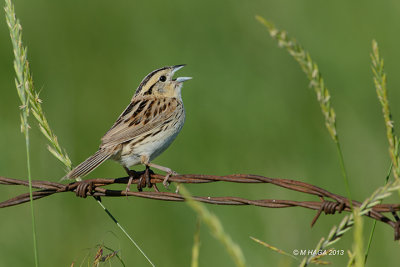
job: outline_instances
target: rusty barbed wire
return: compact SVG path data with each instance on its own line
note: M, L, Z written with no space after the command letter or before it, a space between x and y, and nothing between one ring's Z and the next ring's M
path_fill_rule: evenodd
M250 205L269 208L277 208L300 207L318 211L310 224L313 226L323 211L326 214L332 214L351 211L349 200L345 197L328 191L317 186L296 180L264 177L259 175L237 174L223 176L190 174L170 176L168 182L197 184L219 182L242 183L267 183L290 190L300 192L305 194L317 196L320 201L302 201L271 199L266 199L252 200L239 197L230 197L192 196L195 200L209 204L224 205ZM36 180L32 181L32 187L39 190L33 192L33 198L34 200L49 196L57 193L70 192L74 192L77 196L82 197L92 196L97 198L106 197L121 197L131 196L164 201L185 201L184 197L178 193L165 192L159 191L156 184L164 182L165 176L153 173L150 174L151 183L154 187L155 191L140 191L112 190L103 187L112 184L127 184L130 177L114 178L105 178L89 179L84 181L67 184L45 181L40 181ZM400 204L380 204L375 206L365 216L389 225L395 230L395 236L400 236L400 224L396 212L400 210ZM29 201L29 193L25 193L0 203L0 208L8 207L21 204ZM0 184L7 185L19 185L28 186L28 181L0 176ZM136 172L132 184L136 184L140 183L140 179L144 177L144 172ZM353 201L353 207L358 207L362 204L357 201ZM392 213L394 218L393 220L382 213Z

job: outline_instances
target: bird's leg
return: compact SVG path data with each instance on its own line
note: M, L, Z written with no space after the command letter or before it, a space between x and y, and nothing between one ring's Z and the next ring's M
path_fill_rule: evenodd
M146 179L142 176L141 176L137 185L137 187L138 191L142 192L140 191L144 190L142 189L146 187Z
M151 174L155 173L150 169L151 168L147 165L146 164L145 174L144 172L145 180L147 187L151 188L152 187L151 180L151 176L150 178Z
M130 187L132 183L134 177L136 173L134 170L130 170L130 169L124 166L123 167L127 173L129 177L129 178L126 189L126 194L130 191ZM139 186L140 182L138 184L138 190L141 191L141 187L139 190Z
M178 173L167 167L162 166L152 163L147 163L147 167L148 166L158 169L167 173L164 180L163 179L163 184L166 188L167 187L169 186L168 179L171 175L179 175Z
M142 156L141 159L142 165L143 163L146 167L146 171L148 167L152 167L158 169L167 173L167 174L163 182L163 185L166 187L168 187L168 178L172 175L180 175L171 169L163 166L162 166L149 162L149 158L146 156Z
M154 187L155 192L160 192L158 188L156 183L151 185Z

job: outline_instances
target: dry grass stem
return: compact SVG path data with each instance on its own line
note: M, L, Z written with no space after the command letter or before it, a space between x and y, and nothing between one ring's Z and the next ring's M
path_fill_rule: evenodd
M260 240L256 238L250 236L251 239L256 242L279 254L290 257L291 258L297 261L299 261L299 259L293 255L282 250L266 243L266 242Z

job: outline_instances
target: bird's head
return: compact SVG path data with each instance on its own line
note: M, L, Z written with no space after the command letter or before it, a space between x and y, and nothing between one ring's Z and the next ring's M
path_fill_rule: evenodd
M173 77L175 72L184 67L186 65L175 65L161 68L154 71L147 75L143 80L136 91L134 97L141 96L171 97L181 98L181 89L184 81L192 79L191 77L179 77L175 79Z

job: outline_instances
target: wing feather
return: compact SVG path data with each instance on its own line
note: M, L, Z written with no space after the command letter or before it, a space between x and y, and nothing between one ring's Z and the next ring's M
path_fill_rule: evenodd
M106 160L111 157L114 151L110 149L99 149L95 154L91 156L83 162L81 163L71 171L65 176L61 179L64 180L69 179L73 179L87 175L89 173L101 164Z
M179 110L180 103L174 98L165 98L161 99L152 97L143 97L140 99L135 98L120 116L108 132L103 136L102 141L101 148L111 147L140 137L151 132L156 132L162 128L166 121L173 118Z

